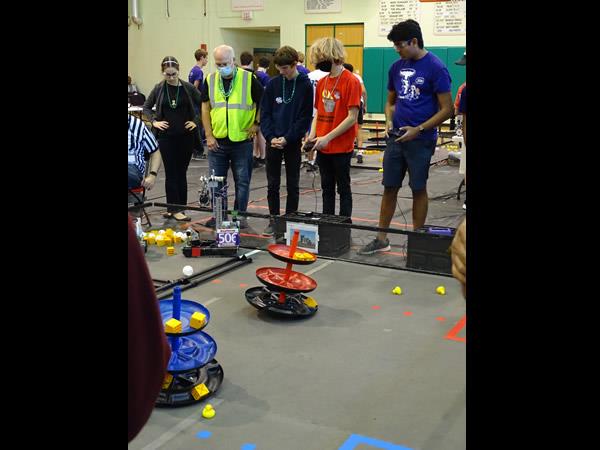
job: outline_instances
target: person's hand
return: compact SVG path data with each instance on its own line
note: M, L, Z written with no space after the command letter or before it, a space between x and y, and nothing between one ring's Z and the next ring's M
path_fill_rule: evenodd
M274 138L272 139L270 144L272 148L276 148L280 149L282 148L280 144L280 142L281 138Z
M459 225L450 248L451 249L452 271L454 277L461 283L463 291L463 295L465 295L466 283L466 217L465 220Z
M154 127L160 130L167 130L169 127L169 123L166 121L156 121L151 124L154 126Z
M151 174L149 175L143 179L142 184L143 187L148 191L152 189L154 185L156 180L156 176Z
M406 132L405 134L395 140L395 142L407 142L412 140L416 138L420 133L420 131L418 127L404 126L405 127L400 127L399 130L405 130Z
M386 121L385 134L386 139L390 137L389 136L388 131L392 129L393 129L393 121Z
M308 150L305 150L305 146L309 143L313 143L316 141L316 137L312 137L312 139L309 135L304 141L302 144L301 149L301 151L306 151Z
M210 152L211 151L216 151L219 147L217 140L213 137L215 136L206 136L207 146Z
M278 138L273 138L271 141L271 146L279 149L283 149L287 143L287 142L284 137L280 137Z
M259 126L256 124L254 124L248 128L243 130L243 131L247 132L248 136L249 140L250 139L254 138L257 134L259 129Z
M331 139L326 136L322 136L324 137L320 137L316 138L313 150L314 151L320 150L324 148L329 144L330 140Z
M193 121L192 121L186 121L184 126L185 128L186 129L191 131L198 127L197 126Z

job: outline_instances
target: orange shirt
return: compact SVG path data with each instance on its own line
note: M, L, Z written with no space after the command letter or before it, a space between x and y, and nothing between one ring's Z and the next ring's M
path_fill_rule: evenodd
M334 78L327 76L320 79L316 87L315 106L317 110L316 137L324 136L337 127L348 115L348 109L353 106L360 107L361 91L360 81L348 70L343 70L339 76ZM356 123L341 135L334 139L320 151L324 153L345 153L352 152L354 148L354 143L358 130L358 125Z
M458 114L458 112L462 91L466 85L466 82L459 87L457 93L454 105L455 109L455 113Z

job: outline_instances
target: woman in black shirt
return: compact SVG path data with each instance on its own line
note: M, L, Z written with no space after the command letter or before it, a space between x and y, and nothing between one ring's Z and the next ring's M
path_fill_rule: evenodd
M194 120L196 115L195 110L200 108L201 103L200 92L191 84L186 81L179 79L179 63L174 57L168 56L163 59L161 67L164 80L156 85L149 95L144 105L144 114L152 123L153 131L157 137L165 171L165 186L167 203L183 205L187 205L187 170L193 151L195 130L197 126ZM169 207L164 217L168 218L172 217L179 221L191 221L190 217L184 214L184 208ZM151 110L156 105L156 111Z

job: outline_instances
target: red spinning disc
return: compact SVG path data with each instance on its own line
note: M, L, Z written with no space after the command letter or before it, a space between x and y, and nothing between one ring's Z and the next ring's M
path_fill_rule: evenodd
M286 268L266 267L256 269L256 276L261 282L274 291L281 291L289 293L306 293L315 289L317 285L316 281L303 273L292 271L288 280L285 280Z

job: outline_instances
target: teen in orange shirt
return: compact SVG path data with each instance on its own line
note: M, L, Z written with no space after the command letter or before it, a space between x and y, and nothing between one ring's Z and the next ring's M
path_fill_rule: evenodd
M338 39L327 37L316 41L310 48L310 58L317 68L330 74L319 80L316 87L315 106L317 113L314 118L309 136L303 148L307 149L307 144L314 144L308 159L312 159L314 151L318 151L316 160L320 171L324 214L335 215L335 192L336 184L340 199L340 215L350 217L352 212L352 196L350 184L350 164L356 136L358 131L357 120L361 95L360 83L357 78L343 67L345 52L343 45Z

